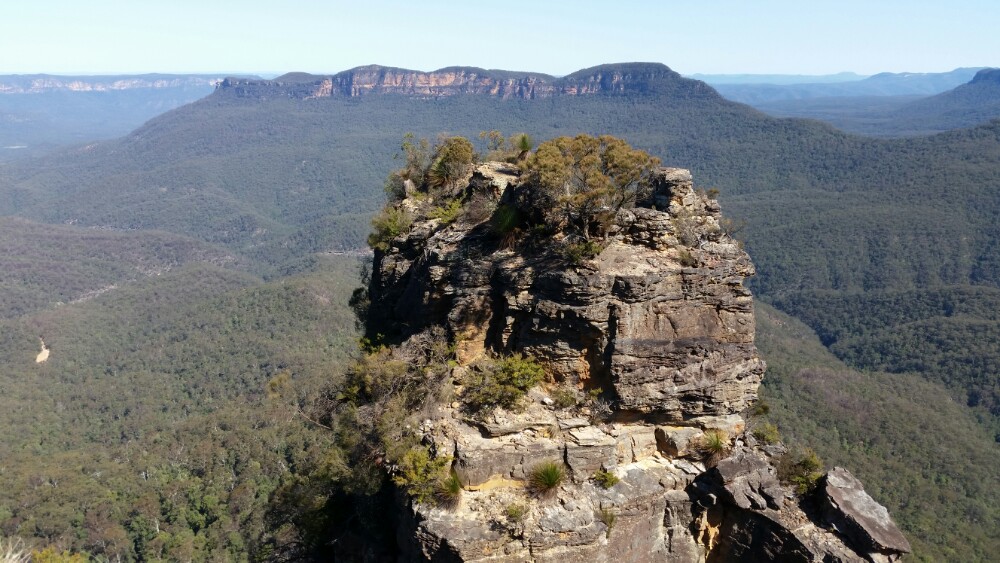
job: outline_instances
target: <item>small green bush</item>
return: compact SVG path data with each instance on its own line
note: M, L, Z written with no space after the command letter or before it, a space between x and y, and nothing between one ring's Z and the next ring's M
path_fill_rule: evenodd
M621 481L614 473L601 469L596 472L593 477L594 481L600 486L605 489L609 489Z
M678 254L678 259L682 266L687 267L694 267L698 265L698 261L690 251L686 249L681 249Z
M444 205L432 208L427 214L428 219L439 219L444 226L455 221L461 214L463 209L462 201L459 199L454 199Z
M508 409L515 409L527 390L541 382L545 376L544 368L532 358L518 353L491 362L479 370L473 371L464 381L466 388L463 398L468 408L474 412L500 407Z
M449 137L436 147L432 162L426 174L426 182L432 187L437 188L447 186L455 182L469 170L474 160L474 148L471 142L463 137Z
M579 265L585 260L593 259L600 254L604 247L599 242L591 240L569 244L563 247L563 254L570 263L574 265Z
M565 472L562 465L554 461L550 461L541 463L532 469L528 477L528 489L536 495L542 497L551 496L563 482L565 478Z
M753 436L759 441L765 444L774 444L780 441L780 435L777 427L771 423L763 423L755 427L752 432Z
M770 413L770 405L765 401L760 400L756 403L751 412L752 416L764 416Z
M436 490L435 497L439 505L450 507L454 507L459 503L463 489L461 481L457 474L452 472L448 477L439 482Z
M505 513L508 521L515 524L523 522L528 512L528 508L526 505L518 503L514 503L506 506Z
M792 486L797 494L804 495L812 491L823 474L823 462L812 449L806 448L798 457L790 453L783 456L779 460L777 466L778 476L782 483Z
M368 244L371 248L386 251L389 247L389 243L398 236L408 230L412 222L412 218L404 211L393 207L390 207L385 209L372 219L372 224L374 231L368 236Z
M552 392L552 398L556 407L563 409L574 407L578 404L578 398L576 393L571 389L565 387L561 387Z
M416 502L421 503L432 501L439 490L438 486L442 481L443 473L450 464L451 459L447 457L432 458L428 449L423 446L417 446L408 450L397 463L398 468L392 478L393 482L404 489Z

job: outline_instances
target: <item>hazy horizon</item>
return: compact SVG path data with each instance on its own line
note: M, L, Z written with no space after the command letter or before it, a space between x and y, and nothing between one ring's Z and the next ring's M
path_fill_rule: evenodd
M291 70L322 74L374 63L423 71L452 66L534 71L559 76L602 63L620 61L658 61L683 74L827 75L847 72L869 75L881 72L945 72L962 67L997 66L1000 41L992 23L1000 19L1000 5L980 0L957 0L943 10L937 2L893 0L878 3L849 0L831 5L810 5L808 9L787 0L766 0L752 4L730 0L665 5L646 1L622 2L613 7L591 0L564 5L513 0L501 8L454 4L438 0L417 3L377 0L362 5L340 1L305 0L292 5L263 0L200 2L181 0L122 4L112 0L94 0L83 6L70 0L0 4L0 51L18 54L0 63L0 74L109 75L156 73L173 74L282 74ZM958 41L928 41L929 37L962 38Z

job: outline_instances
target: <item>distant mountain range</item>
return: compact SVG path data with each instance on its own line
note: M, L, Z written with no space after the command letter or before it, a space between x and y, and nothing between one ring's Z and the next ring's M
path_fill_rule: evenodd
M971 80L982 67L962 68L942 73L882 73L858 80L842 81L826 81L819 83L743 83L709 82L727 99L753 105L781 100L790 100L816 98L868 96L934 95L958 86Z
M55 147L124 135L150 118L208 95L223 77L207 75L178 75L156 74L108 76L61 76L39 74L35 75L0 75L0 162L43 152Z
M822 120L848 132L871 136L890 137L925 135L978 125L1000 117L1000 69L982 69L970 81L945 92L928 97L908 95L890 96L849 96L771 101L753 104L756 108L779 117L804 117Z

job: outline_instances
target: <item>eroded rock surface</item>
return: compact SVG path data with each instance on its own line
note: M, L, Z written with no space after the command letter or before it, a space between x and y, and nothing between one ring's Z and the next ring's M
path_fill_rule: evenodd
M743 248L725 233L717 202L694 189L687 170L660 169L652 192L634 207L617 212L596 257L573 262L557 251L562 241L502 240L484 218L461 217L447 226L438 219L419 220L376 255L370 293L369 322L400 340L433 326L443 326L457 349L456 386L481 357L524 352L544 363L551 380L529 393L523 410L470 414L457 402L440 407L421 438L440 455L449 455L464 489L458 506L445 508L408 502L400 535L404 560L463 561L876 561L896 558L910 549L884 510L838 469L825 479L826 516L813 521L800 506L800 499L779 482L771 458L781 447L757 447L741 414L754 403L765 366L754 345L753 303L742 282L755 271ZM520 182L516 168L492 162L481 166L454 190L515 206ZM525 485L534 467L556 461L568 475L548 496L531 495ZM566 389L585 399L560 408L551 397ZM722 451L709 452L704 445L709 435L723 442ZM415 211L427 201L406 200L399 207Z

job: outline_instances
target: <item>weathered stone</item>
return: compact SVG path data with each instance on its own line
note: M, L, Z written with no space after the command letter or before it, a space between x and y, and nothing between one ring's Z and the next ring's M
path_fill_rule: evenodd
M722 496L727 497L728 501L740 508L761 510L766 508L779 509L781 501L787 496L787 492L778 481L775 469L761 456L751 450L739 449L731 456L720 461L710 473L716 475Z
M841 467L835 467L826 474L819 486L822 502L824 517L829 524L846 536L858 547L869 553L878 553L891 558L896 558L911 551L911 546L890 517L886 508L874 500L863 488L862 484L847 470Z
M617 460L616 453L617 440L595 427L588 426L582 428L572 429L567 432L566 462L572 471L574 480L580 482L590 478L593 473L602 468L614 466Z
M544 252L495 252L495 243L473 224L457 222L443 228L437 221L417 221L409 234L393 241L395 251L377 254L371 288L371 322L385 330L415 331L432 324L443 324L457 339L460 362L471 362L487 350L524 351L543 361L558 379L585 384L595 378L600 386L612 387L621 410L660 413L678 421L697 416L729 415L740 411L753 402L764 367L753 344L754 326L751 297L741 282L754 271L746 254L715 228L718 212L693 190L683 171L667 168L661 174L659 197L669 197L669 211L640 207L622 212L604 250L593 260L575 268L552 268L554 257ZM481 166L473 176L505 193L517 184L507 172ZM698 268L683 266L683 254L696 256ZM690 247L677 240L692 237Z
M696 448L704 433L703 431L697 428L687 427L665 426L667 427L657 427L655 433L657 445L658 449L666 455L673 458L684 457L697 454Z
M539 360L558 383L584 390L602 388L601 399L581 408L559 409L540 387L528 392L523 411L462 415L459 401L418 426L434 453L454 457L453 467L466 489L458 506L447 510L411 503L400 525L401 560L520 562L621 561L715 562L730 561L889 561L910 548L881 507L844 470L831 471L824 483L826 521L817 526L778 481L768 457L781 452L781 446L760 446L748 435L740 413L754 402L764 366L755 349L752 299L742 282L755 271L745 252L719 228L719 205L694 190L689 172L681 169L660 169L651 195L617 214L599 255L574 266L543 245L503 247L482 219L461 218L448 225L419 218L420 202L404 200L400 205L418 217L411 230L392 241L390 251L377 252L371 287L370 323L400 339L434 325L442 326L456 346L455 393L461 400L463 380L485 354L523 352ZM496 163L477 166L464 185L454 185L450 193L500 198L504 205L516 205L520 181L516 167ZM543 462L564 463L568 475L552 494L538 498L525 486L533 469ZM703 460L696 446L708 431L723 431L735 449L727 458ZM620 481L605 490L591 478L598 469L610 470ZM510 520L508 507L525 506L523 518Z

